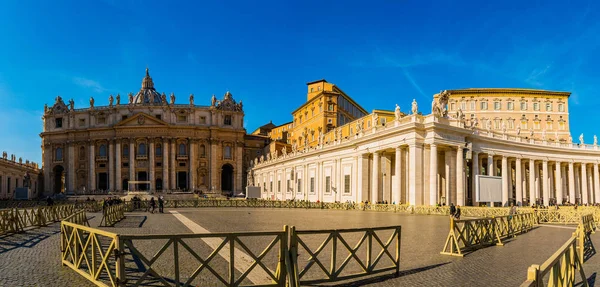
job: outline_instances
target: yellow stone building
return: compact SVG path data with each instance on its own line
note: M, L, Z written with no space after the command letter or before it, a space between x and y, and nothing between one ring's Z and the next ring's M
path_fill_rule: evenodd
M569 132L568 104L569 92L563 92L527 89L491 88L478 88L474 89L466 89L448 90L435 95L434 99L447 96L447 111L452 118L462 116L468 126L475 125L482 129L510 135L519 135L526 138L543 139L550 141L569 141L570 131Z
M3 152L2 157L0 157L0 199L11 199L15 198L15 190L18 188L28 188L29 190L28 198L33 198L38 196L39 192L42 188L42 170L39 168L37 163L26 160L25 161L21 158L18 158L14 155L8 155L7 152Z

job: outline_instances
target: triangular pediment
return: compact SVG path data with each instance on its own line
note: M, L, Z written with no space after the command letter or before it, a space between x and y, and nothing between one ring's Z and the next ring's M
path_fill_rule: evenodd
M143 113L138 113L116 124L116 127L133 127L154 126L167 126L169 124L153 116Z

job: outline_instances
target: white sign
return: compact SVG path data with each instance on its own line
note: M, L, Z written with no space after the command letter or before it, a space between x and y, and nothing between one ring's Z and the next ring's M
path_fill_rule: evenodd
M476 202L502 202L502 177L481 175L476 175Z

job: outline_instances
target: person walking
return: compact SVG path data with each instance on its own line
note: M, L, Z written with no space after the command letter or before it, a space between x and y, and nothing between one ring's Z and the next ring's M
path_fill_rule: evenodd
M460 205L457 205L455 210L454 217L456 220L460 220L461 214L461 212Z
M164 201L163 196L159 196L158 198L159 212L160 213L164 213L164 209L163 211L164 205Z
M450 216L453 217L454 217L454 216L456 212L456 208L452 202L450 205Z
M150 203L149 205L151 214L152 212L153 214L156 207L156 203L154 197L151 197Z

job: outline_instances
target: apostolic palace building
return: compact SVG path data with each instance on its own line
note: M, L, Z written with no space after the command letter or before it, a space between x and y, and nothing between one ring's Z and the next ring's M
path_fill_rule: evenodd
M383 202L416 205L454 204L463 205L480 205L475 194L477 175L496 176L501 185L495 205L515 203L520 205L566 203L600 203L600 179L599 170L600 152L595 135L592 144L585 144L582 134L574 144L569 131L568 99L571 93L525 89L478 89L446 90L434 95L430 106L420 107L414 99L403 111L397 105L393 111L374 110L369 114L336 86L322 80L308 83L307 102L292 113L293 121L277 126L271 123L258 129L253 133L269 136L271 141L265 149L266 154L256 157L247 175L249 184L261 187L262 197L267 199L335 202Z
M243 126L244 115L241 101L237 103L229 91L219 100L213 95L209 105L195 105L193 94L183 103L177 104L175 94L167 95L156 90L147 69L139 91L123 97L109 95L109 106L95 106L91 97L89 107L75 108L73 99L66 104L61 97L56 97L54 104L44 108L42 140L44 176L44 189L49 193L80 193L100 190L104 191L135 190L162 191L168 190L219 191L242 192L244 176L243 157L245 130Z

